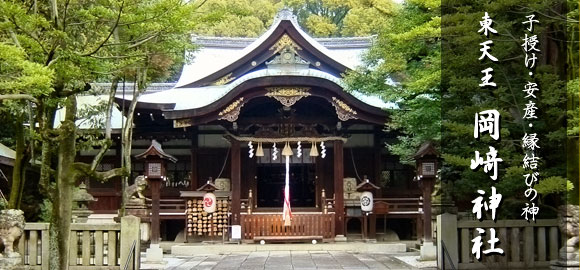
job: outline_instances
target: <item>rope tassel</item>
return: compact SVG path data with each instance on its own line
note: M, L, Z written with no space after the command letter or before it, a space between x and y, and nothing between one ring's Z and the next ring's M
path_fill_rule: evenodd
M317 150L316 143L314 142L312 142L312 147L310 152L310 156L312 157L316 157L318 156L318 152Z
M285 156L292 156L293 154L293 152L290 146L289 147L289 142L286 142L286 143L282 151L282 155Z

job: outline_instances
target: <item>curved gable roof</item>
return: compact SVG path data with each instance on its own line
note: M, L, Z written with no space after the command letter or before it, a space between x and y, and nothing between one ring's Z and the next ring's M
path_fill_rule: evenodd
M192 65L185 65L176 88L188 88L205 86L213 84L221 80L234 79L254 69L276 53L271 49L278 41L286 35L301 48L300 54L307 58L319 60L315 68L339 77L341 73L354 68L355 64L343 55L347 55L351 58L360 56L361 40L366 42L361 44L368 46L370 38L344 38L343 47L334 47L334 53L301 29L291 11L285 9L277 14L273 24L265 33L243 49L239 50L240 44L249 39L236 39L235 47L203 50L203 54L196 55L201 59L196 59ZM358 49L352 49L353 45L348 45L353 41L357 41Z

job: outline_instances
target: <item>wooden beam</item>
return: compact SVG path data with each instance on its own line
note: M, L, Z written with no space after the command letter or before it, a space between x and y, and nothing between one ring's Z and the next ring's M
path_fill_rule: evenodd
M240 214L241 192L241 179L240 142L232 138L230 139L231 143L231 175L230 175L232 183L231 182L232 192L232 225L240 225Z
M334 166L334 188L336 216L335 217L335 233L338 235L345 235L344 228L344 205L343 184L344 172L343 149L343 141L334 141L333 151L334 161L333 168Z

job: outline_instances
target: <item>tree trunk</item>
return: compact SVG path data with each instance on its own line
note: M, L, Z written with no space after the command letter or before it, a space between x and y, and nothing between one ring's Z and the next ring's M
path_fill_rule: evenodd
M71 96L67 98L66 105L65 121L61 124L60 131L60 136L58 152L58 161L55 196L54 196L50 231L51 245L51 269L59 269L64 270L68 269L69 253L69 241L70 227L72 215L72 197L75 178L74 162L76 154L76 134L75 118L76 112L76 96Z
M137 77L133 93L133 97L130 105L126 113L126 120L122 132L122 165L130 176L131 172L131 158L133 122L134 117L134 113L137 104L138 98L146 89L145 84L147 76L147 68L137 70ZM124 194L125 190L128 185L128 177L124 176L122 179L122 194ZM125 209L126 199L124 195L122 197L122 205L120 211L120 215L123 216L125 215Z
M12 181L8 206L8 208L12 209L16 209L20 207L20 203L22 196L23 188L25 181L26 164L28 160L25 150L26 149L25 142L24 126L22 125L23 119L22 115L18 115L15 127L16 143L16 156L15 158L12 176Z

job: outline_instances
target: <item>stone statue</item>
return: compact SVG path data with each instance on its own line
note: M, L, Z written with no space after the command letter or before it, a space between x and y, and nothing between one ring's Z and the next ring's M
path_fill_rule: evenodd
M4 250L0 257L4 257L13 258L20 257L19 253L14 251L14 242L18 240L22 235L24 231L24 226L25 222L23 214L23 211L15 209L9 209L5 210L0 210L0 243L4 246Z
M568 238L565 246L560 249L560 259L563 260L574 261L578 261L579 257L579 244L580 240L579 235L579 205L563 205L558 208L558 215L559 225L561 232L565 234Z
M134 184L131 185L126 188L125 193L126 198L128 203L130 204L139 205L144 205L145 203L145 197L142 193L146 188L148 184L146 179L144 175L140 175L135 178Z

